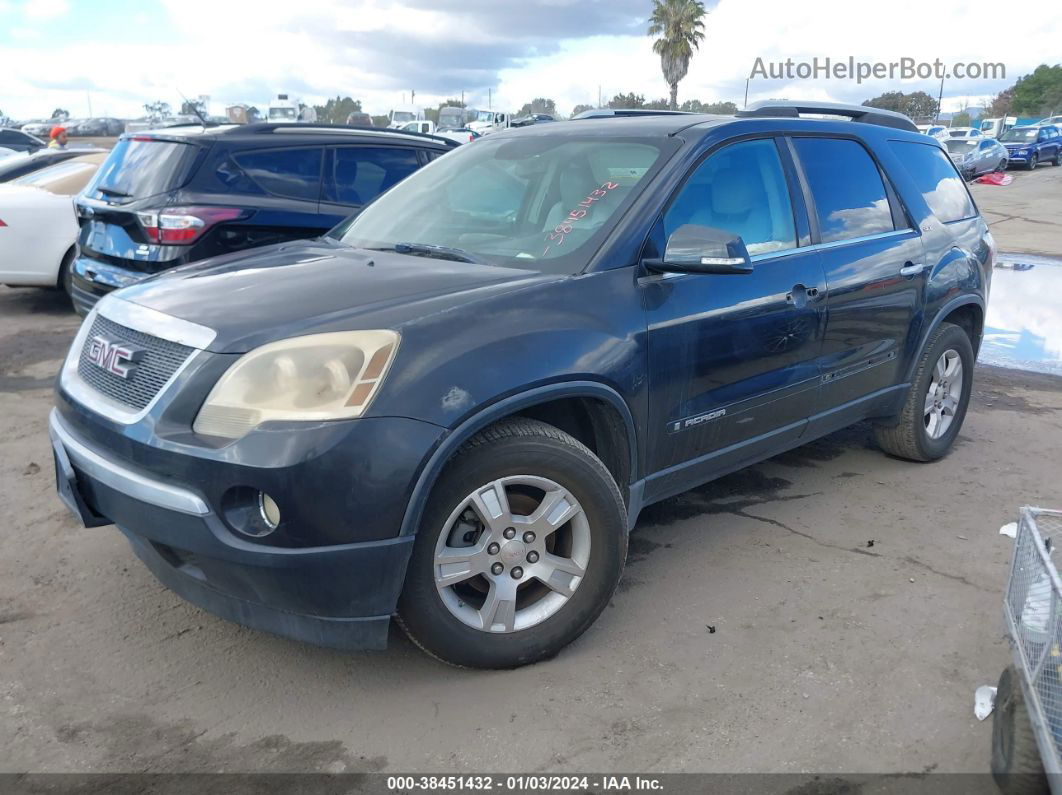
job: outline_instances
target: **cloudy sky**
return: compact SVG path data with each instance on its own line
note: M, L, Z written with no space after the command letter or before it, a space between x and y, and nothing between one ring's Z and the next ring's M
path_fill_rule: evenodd
M19 118L47 116L55 106L67 108L74 116L95 115L141 116L143 103L160 99L179 106L181 95L209 95L214 114L235 101L266 106L272 95L284 90L312 104L339 93L360 99L369 112L384 113L416 92L417 104L431 105L463 92L469 105L495 108L516 109L537 95L553 98L564 115L576 104L631 91L655 98L668 93L645 31L650 0L302 0L292 3L234 0L0 0L0 112ZM744 101L745 82L758 56L769 61L821 59L875 61L1001 62L1007 78L950 80L944 85L945 111L991 96L1041 63L1061 60L1062 6L1049 2L1038 7L1036 23L1004 27L1005 6L994 0L890 0L885 11L850 0L708 0L707 36L679 90L680 99ZM889 89L939 91L939 81L751 80L748 100L782 97L859 102Z

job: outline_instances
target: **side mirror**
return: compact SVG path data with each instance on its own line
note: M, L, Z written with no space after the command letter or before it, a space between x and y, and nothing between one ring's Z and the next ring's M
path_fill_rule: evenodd
M647 268L656 271L682 273L724 274L747 274L752 272L753 267L745 245L741 237L720 229L692 224L686 224L675 230L668 239L663 259L644 260Z

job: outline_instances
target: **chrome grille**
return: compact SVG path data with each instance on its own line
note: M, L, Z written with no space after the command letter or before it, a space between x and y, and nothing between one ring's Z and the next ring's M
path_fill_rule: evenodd
M101 315L97 315L87 336L80 354L77 371L80 378L100 393L121 404L137 410L145 408L196 349L120 325ZM92 340L97 335L113 340L130 343L143 349L143 355L134 371L126 378L105 370L92 362L88 355Z

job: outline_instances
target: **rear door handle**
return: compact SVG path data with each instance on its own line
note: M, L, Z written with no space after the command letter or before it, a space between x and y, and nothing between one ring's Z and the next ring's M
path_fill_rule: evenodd
M921 273L926 266L923 264L917 264L908 262L900 269L899 274L904 277L912 277Z

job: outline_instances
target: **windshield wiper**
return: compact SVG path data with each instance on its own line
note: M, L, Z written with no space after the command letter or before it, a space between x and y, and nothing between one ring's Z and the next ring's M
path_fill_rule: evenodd
M131 197L131 194L124 192L108 188L102 187L98 187L97 189L100 193L104 193L116 197L127 198Z
M438 245L419 243L398 242L389 248L374 249L378 250L392 250L398 253L429 257L483 265L492 265L488 261L462 249Z

